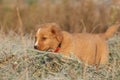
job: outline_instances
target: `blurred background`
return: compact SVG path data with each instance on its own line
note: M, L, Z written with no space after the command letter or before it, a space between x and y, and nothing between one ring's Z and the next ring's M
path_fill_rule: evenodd
M6 33L6 34L10 32L11 31L13 31L17 33L25 33L23 34L29 33L34 34L35 31L38 27L35 26L37 25L50 22L55 22L59 24L62 29L71 32L85 32L96 33L103 32L111 25L117 22L120 22L120 0L0 0L0 31Z

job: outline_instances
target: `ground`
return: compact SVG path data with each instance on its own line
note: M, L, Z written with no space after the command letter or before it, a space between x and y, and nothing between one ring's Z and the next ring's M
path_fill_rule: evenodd
M0 80L120 80L120 34L117 34L113 37L108 40L108 44L110 49L109 64L105 65L101 65L98 71L95 70L95 67L94 67L87 65L86 64L85 70L86 71L82 72L82 66L80 61L72 54L71 53L71 57L65 57L64 55L56 54L50 52L46 52L38 51L33 49L34 39L34 38L29 35L20 36L16 34L11 32L9 35L0 34L0 75Z

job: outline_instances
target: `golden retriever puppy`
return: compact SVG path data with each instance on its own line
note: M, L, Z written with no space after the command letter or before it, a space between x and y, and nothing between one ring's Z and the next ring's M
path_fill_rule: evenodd
M77 33L71 34L65 31L62 31L59 26L55 23L46 23L48 24L44 24L40 25L40 27L37 32L35 38L35 43L34 48L40 50L45 51L52 50L54 52L60 53L65 55L68 56L71 54L69 53L74 53L74 55L80 59L83 63L86 63L91 65L95 65L104 64L108 62L108 58L109 54L108 46L106 40L111 37L118 28L119 27L118 25L114 25L108 28L108 30L104 33L97 34L83 33Z

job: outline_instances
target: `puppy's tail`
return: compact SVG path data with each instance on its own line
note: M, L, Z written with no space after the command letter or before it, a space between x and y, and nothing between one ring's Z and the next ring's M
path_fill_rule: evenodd
M107 30L104 34L104 38L107 39L113 36L113 35L117 30L120 26L120 24L117 24L113 25L107 29Z

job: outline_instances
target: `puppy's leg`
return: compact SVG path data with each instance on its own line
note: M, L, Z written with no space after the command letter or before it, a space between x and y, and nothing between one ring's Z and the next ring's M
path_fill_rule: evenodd
M106 42L101 40L99 42L98 40L97 46L95 60L96 58L95 62L96 70L100 69L99 68L99 65L102 64L106 64L108 61L108 55L109 51L108 50L108 46Z

